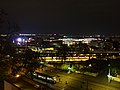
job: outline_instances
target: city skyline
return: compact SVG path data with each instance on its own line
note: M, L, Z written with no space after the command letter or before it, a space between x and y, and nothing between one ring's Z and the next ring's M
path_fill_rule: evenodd
M1 28L0 32L7 33L7 32L12 33L10 32L27 33L58 33L74 35L93 35L97 34L104 35L119 35L120 31L119 30L120 28L118 22L119 24L119 11L118 13L119 8L118 1L116 0L114 2L105 0L101 0L95 1L96 0L86 1L81 0L83 1L76 0L72 1L73 0L57 1L55 0L51 1L47 0L41 1L42 0L32 2L32 0L20 1L11 0L13 1L6 0L6 1L1 0L0 3L1 8L2 8L7 15L3 15L5 22L3 26L3 28ZM9 27L16 27L15 28L14 30L13 28L8 30ZM10 26L8 26L7 20L8 22L9 20Z
M26 90L24 89L33 90L47 90L63 90L61 89L68 90L81 90L103 90L107 89L112 90L119 90L120 86L119 87L120 81L120 36L106 37L107 36L102 37L98 35L93 37L91 36L80 37L74 36L73 37L68 35L59 34L0 34L0 73L1 71L0 78L0 90L20 90L18 89Z

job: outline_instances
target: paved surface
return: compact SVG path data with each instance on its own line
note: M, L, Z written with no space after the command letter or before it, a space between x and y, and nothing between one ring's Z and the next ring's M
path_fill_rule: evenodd
M45 73L49 75L56 76L57 78L57 83L53 85L50 85L56 90L87 90L85 89L92 90L120 90L119 87L120 89L120 83L113 81L110 83L108 83L107 78L105 76L101 77L102 76L96 77L88 76L80 74L72 73L73 74L68 74L65 72L55 69L48 67L50 68L47 68L43 71L40 70L40 72ZM58 76L60 77L57 77Z

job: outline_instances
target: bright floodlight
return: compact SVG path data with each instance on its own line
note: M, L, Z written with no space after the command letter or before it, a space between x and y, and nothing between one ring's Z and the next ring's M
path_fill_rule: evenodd
M17 41L20 42L23 40L20 38L18 38Z

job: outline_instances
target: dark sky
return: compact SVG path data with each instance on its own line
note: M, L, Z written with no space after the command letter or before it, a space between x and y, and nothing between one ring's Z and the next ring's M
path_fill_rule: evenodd
M16 30L12 30L15 31L16 31L20 33L62 33L69 34L92 35L96 34L113 35L119 35L120 33L120 24L119 26L120 18L120 9L119 0L0 0L0 8L4 9L5 11L8 15L4 15L3 17L10 22L10 26L12 27L12 25L17 27ZM1 31L2 32L10 32L10 30L4 29L4 31L2 26ZM7 24L3 24L4 27L5 29Z

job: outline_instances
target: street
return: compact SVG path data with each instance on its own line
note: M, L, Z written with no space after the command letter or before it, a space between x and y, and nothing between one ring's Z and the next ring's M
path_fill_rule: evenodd
M74 73L68 74L67 72L53 68L47 67L49 68L47 68L42 71L40 69L40 72L45 73L49 75L56 76L57 78L57 83L53 85L55 90L62 90L60 89L65 90L73 90L71 89L78 90L87 90L85 89L90 90L119 90L120 86L119 87L120 83L113 81L110 83L109 84L106 77L99 77L101 76L95 77L90 76Z

